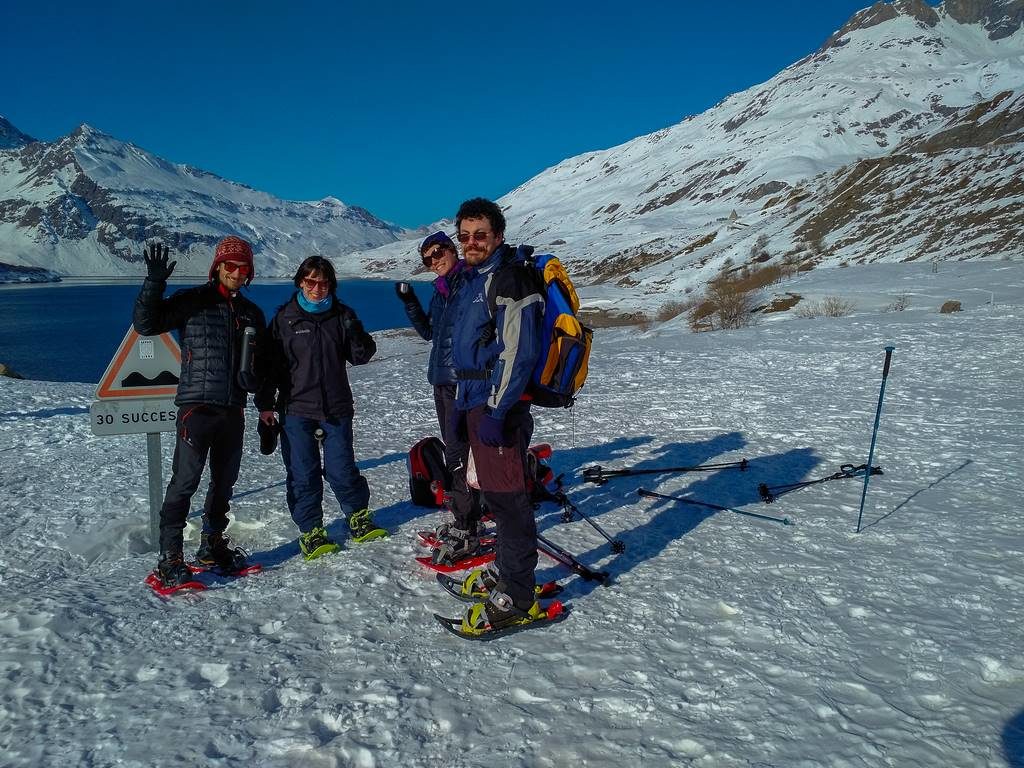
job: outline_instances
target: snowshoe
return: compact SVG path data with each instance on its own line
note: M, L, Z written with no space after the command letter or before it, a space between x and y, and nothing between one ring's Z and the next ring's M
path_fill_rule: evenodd
M441 573L450 573L480 567L495 560L496 554L496 548L492 545L480 547L475 554L449 562L437 562L433 556L416 557L416 561L429 568Z
M479 553L482 547L479 537L475 528L468 530L452 526L445 531L432 555L433 562L440 564L448 565L460 560L471 557Z
M144 582L158 594L165 596L181 590L202 590L206 588L205 584L193 578L193 573L185 563L181 552L163 553L155 570L146 576Z
M327 532L323 527L319 526L300 536L298 541L300 549L306 561L310 561L325 555L339 551L341 547L328 536Z
M436 580L450 594L458 599L470 602L475 602L487 599L497 584L497 576L491 565L483 568L474 569L461 581L453 578L443 573L437 573ZM563 591L563 586L554 581L550 581L543 584L535 585L535 598L540 599L545 599L553 597Z
M388 532L384 529L379 527L373 522L369 509L363 509L352 513L348 517L348 521L353 541L361 543L388 536Z
M544 606L535 601L529 610L523 610L515 607L504 593L494 593L486 602L474 603L462 618L449 618L434 614L436 620L448 631L462 638L476 640L488 640L527 629L563 620L568 614L568 608L556 599Z
M450 529L454 526L446 523L436 528L432 531L418 531L416 535L418 540L421 545L434 549L438 548L449 534ZM490 546L494 544L496 540L493 528L478 531L478 536L481 545Z

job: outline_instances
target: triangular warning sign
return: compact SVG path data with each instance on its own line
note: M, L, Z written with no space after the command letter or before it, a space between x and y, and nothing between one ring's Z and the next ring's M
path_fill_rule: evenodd
M130 328L102 377L96 391L96 398L104 399L168 397L176 394L181 362L180 348L169 332L156 336L140 336L134 329Z

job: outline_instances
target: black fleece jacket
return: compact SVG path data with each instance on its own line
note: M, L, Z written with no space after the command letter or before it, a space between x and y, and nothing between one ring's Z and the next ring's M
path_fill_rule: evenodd
M376 352L376 345L351 308L334 298L331 308L321 313L311 313L303 310L294 297L275 314L270 327L270 373L254 399L259 410L271 410L318 420L352 415L354 411L346 364L359 365L367 363Z

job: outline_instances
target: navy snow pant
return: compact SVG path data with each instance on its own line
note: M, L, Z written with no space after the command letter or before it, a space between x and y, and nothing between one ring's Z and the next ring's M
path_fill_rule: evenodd
M345 515L367 508L370 496L368 484L357 468L353 448L353 416L347 416L320 420L282 413L280 420L282 425L281 446L286 472L287 501L292 518L302 534L323 525L323 480L325 476ZM318 428L323 430L323 462L315 433Z

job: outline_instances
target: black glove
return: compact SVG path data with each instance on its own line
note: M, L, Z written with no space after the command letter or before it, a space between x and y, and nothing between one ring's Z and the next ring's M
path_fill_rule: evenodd
M409 282L395 282L395 292L399 299L406 303L410 303L419 302Z
M340 321L343 330L346 336L351 337L356 337L365 334L365 329L358 317L354 312L351 311L342 313Z
M168 257L169 251L168 247L156 242L144 251L144 258L148 272L148 278L157 281L166 281L171 275L176 264L176 260L168 263Z

